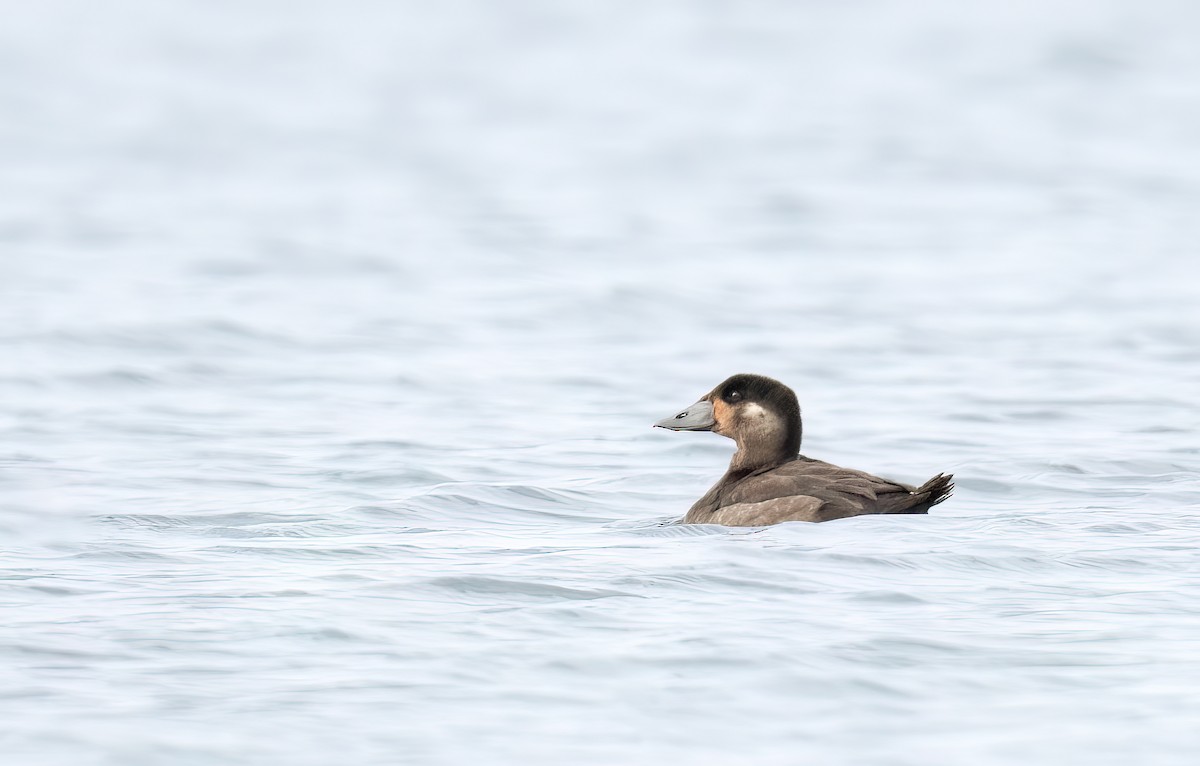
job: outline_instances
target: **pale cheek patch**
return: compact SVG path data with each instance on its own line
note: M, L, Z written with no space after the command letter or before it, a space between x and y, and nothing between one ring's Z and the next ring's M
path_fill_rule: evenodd
M751 402L745 405L743 412L744 412L744 417L760 420L765 420L768 416L766 410L756 403Z
M775 439L783 432L783 424L778 416L756 403L751 402L744 405L740 413L742 427L762 439Z

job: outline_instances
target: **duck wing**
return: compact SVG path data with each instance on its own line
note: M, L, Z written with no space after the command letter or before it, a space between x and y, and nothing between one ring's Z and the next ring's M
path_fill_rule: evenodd
M761 474L749 476L722 494L720 505L713 513L712 523L747 525L716 520L718 516L753 519L749 524L757 525L792 520L822 521L866 514L925 514L931 506L947 498L953 487L951 476L939 474L919 488L801 456Z

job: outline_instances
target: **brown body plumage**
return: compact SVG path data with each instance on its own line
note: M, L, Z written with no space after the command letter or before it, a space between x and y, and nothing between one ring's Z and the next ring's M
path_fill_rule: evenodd
M735 440L738 448L725 475L688 511L683 523L706 523L733 526L762 526L788 521L823 521L866 514L920 514L949 497L953 487L951 475L939 474L918 488L798 455L803 432L800 411L794 392L782 383L764 376L741 374L728 379L688 409L654 425L673 430L709 430Z

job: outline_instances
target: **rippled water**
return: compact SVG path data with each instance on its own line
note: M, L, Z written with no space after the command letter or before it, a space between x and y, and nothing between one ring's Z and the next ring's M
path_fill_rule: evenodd
M1200 14L1192 3L604 3L589 9L556 3L140 3L8 3L0 36L0 563L0 750L6 764L650 763L739 764L1193 764L1200 753L1200 253ZM952 470L959 491L929 517L871 517L752 530L670 525L721 473L732 446L714 435L655 432L648 426L739 370L771 374L796 387L806 412L806 454L912 482Z

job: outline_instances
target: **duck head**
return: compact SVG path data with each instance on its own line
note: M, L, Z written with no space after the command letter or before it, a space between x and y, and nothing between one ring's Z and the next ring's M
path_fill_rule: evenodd
M738 448L730 467L755 469L781 463L795 458L799 451L802 437L802 422L797 398L790 388L778 381L764 376L749 374L739 374L728 378L694 404L674 415L657 422L654 426L677 431L711 431L734 440Z

